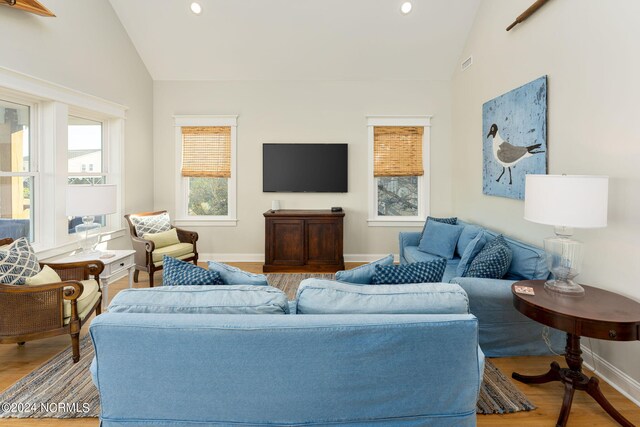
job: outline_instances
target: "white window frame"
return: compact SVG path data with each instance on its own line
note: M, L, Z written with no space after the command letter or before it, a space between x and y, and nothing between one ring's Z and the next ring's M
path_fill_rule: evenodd
M37 102L29 97L21 96L17 96L12 93L3 91L0 89L0 99L13 103L29 107L29 172L4 172L0 171L0 177L23 177L32 178L33 188L31 189L33 193L32 197L32 201L36 208L35 211L31 206L33 225L33 242L39 242L41 234L41 227L37 225L40 220L38 207L41 202L41 180L39 171L38 154L38 120L39 114Z
M34 180L35 198L34 226L35 230L33 247L40 259L66 254L78 248L78 236L67 234L68 226L68 218L66 214L66 192L68 177L68 115L90 118L103 123L103 157L108 150L108 161L103 161L110 174L110 183L117 185L117 212L107 217L107 226L101 229L103 241L125 236L122 211L124 204L124 174L123 161L125 106L11 70L0 67L0 98L10 101L15 100L23 104L27 101L32 104L31 117L34 128L30 129L32 165L32 172L37 173Z
M368 198L369 204L367 224L371 227L423 226L426 219L429 214L430 202L430 143L431 116L425 115L423 116L367 116L368 140ZM418 216L378 216L378 195L377 186L378 178L374 177L374 126L406 126L423 127L423 156L424 174L418 177Z
M176 216L174 223L178 226L237 226L237 152L237 115L175 115L174 119L175 133L175 165L176 189L175 198L176 204L175 208ZM220 216L189 215L187 207L188 199L188 178L181 176L182 163L182 126L226 126L231 127L231 176L228 180L228 215Z

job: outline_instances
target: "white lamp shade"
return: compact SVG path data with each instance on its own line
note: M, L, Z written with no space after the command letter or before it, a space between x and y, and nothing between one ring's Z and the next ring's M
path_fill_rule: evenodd
M590 228L605 227L607 223L608 191L608 176L552 175L526 175L524 218L529 221L537 223L558 226L581 228Z
M117 185L67 185L67 192L66 214L69 216L95 216L115 213L117 209Z

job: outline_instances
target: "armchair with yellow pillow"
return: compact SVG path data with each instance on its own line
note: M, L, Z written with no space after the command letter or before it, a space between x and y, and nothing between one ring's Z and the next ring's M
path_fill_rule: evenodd
M100 260L59 264L53 263L39 263L27 239L0 239L0 344L15 343L22 345L27 341L67 334L71 336L74 363L80 360L79 337L81 328L92 313L101 314L101 305L102 299L99 283L99 276L105 267Z
M140 270L149 273L150 287L154 287L154 273L163 268L163 256L167 256L189 262L190 261L197 265L198 255L196 244L198 237L198 233L177 228L172 226L167 211L155 211L124 215L130 230L133 248L136 252L135 257L135 265L134 282L138 282Z

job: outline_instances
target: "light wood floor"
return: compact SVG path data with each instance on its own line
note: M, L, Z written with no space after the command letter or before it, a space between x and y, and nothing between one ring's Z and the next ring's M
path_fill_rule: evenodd
M478 415L478 426L554 426L560 409L563 395L563 387L559 382L540 385L526 385L513 381L538 408L534 411L505 415ZM29 342L23 348L16 345L0 345L0 390L4 390L64 349L71 343L67 336L53 338ZM618 425L584 392L576 392L568 426L614 426ZM537 374L546 372L551 361L556 360L563 366L563 359L559 357L514 357L491 360L506 376L515 371L525 374ZM23 426L88 426L95 427L99 424L97 419L86 418L84 419L12 419L0 420L0 425ZM605 382L601 381L603 393L618 410L633 423L640 426L640 408L627 399ZM121 279L110 286L109 293L112 298L119 290L128 286L126 279ZM233 263L238 267L254 272L261 272L261 263ZM139 283L134 287L148 287L148 282L146 273L141 273ZM156 283L161 282L161 273L156 274ZM351 268L359 264L348 264L346 268ZM83 333L88 331L85 325Z

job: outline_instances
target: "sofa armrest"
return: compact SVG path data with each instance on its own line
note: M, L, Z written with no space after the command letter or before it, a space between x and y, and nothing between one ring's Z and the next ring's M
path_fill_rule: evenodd
M404 256L404 249L409 246L418 246L420 241L421 236L422 232L399 232L399 252L400 264L405 264L406 260Z
M513 298L511 290L511 285L517 281L512 280L494 279L468 277L454 277L448 283L458 284L466 291L470 301L470 309L473 314L475 306L480 305L487 310L493 308L500 309L510 306L515 311L517 310L513 306Z
M149 240L146 240L135 236L131 236L132 244L133 249L136 251L134 256L135 264L139 266L147 266L151 264L152 260L152 254L155 249L155 243Z
M193 244L195 249L196 240L197 241L199 237L197 232L190 231L175 227L178 237L181 243L189 243Z

